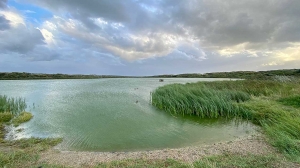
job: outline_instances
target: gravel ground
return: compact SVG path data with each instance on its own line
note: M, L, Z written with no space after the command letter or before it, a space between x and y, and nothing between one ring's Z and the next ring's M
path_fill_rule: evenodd
M46 152L41 155L40 162L45 162L51 164L55 164L69 166L73 167L90 166L96 165L97 163L104 162L127 159L174 159L186 162L191 163L205 156L215 155L219 155L228 152L232 153L245 154L249 153L258 155L274 153L275 149L266 143L265 138L261 135L253 135L237 139L232 141L217 143L212 145L198 146L189 147L174 149L166 149L149 151L129 152L86 152L64 151L60 151L52 149Z

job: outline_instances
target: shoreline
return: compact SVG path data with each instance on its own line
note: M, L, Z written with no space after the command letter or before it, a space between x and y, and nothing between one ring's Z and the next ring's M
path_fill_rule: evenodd
M191 164L195 161L207 156L219 155L229 153L244 155L250 154L259 155L264 155L277 153L275 149L268 144L265 137L261 134L255 134L257 135L252 135L235 139L235 140L216 143L212 145L193 146L180 148L155 150L147 151L123 152L95 152L73 151L60 151L53 148L47 151L42 153L39 162L42 163L62 165L66 166L75 167L90 166L94 166L100 163L132 159L162 160L171 159L180 161Z

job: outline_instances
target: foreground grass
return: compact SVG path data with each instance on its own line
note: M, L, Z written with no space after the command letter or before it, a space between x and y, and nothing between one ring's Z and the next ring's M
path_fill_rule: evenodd
M234 167L245 168L255 168L259 167L270 168L277 167L279 168L294 167L296 168L298 165L288 162L284 158L280 158L277 156L269 155L267 156L246 154L248 155L240 155L227 153L222 155L215 156L205 157L197 161L192 163L188 163L171 159L161 160L137 159L133 159L117 161L114 161L106 163L101 163L97 165L93 166L89 165L82 165L82 167L103 168L119 168L123 167L134 168L142 168L146 167L153 168L159 167L164 168L168 167L171 168L222 168L226 167L230 168ZM54 168L67 168L67 166L59 165L51 165L44 163L38 163L39 155L28 154L23 151L16 151L18 152L8 154L4 156L0 154L1 159L5 159L0 163L0 166L15 167L33 167ZM10 164L1 164L6 162Z
M227 153L222 155L216 156L205 157L195 162L191 163L186 163L170 159L164 160L146 160L142 159L130 160L115 161L107 163L102 163L94 167L101 168L109 168L130 167L134 168L141 167L148 167L152 168L159 167L185 168L192 168L190 167L199 168L230 168L234 167L245 168L252 168L263 167L265 168L280 167L284 168L289 167L296 167L297 165L286 161L284 158L280 158L277 156L268 155L270 156L256 155L247 154L245 155L240 155Z
M1 143L0 148L2 149L0 152L0 167L32 167L36 167L40 166L40 163L38 163L38 160L41 152L45 151L61 142L61 139L44 139L34 138L30 138L28 139L24 139L13 141L6 141Z
M263 132L268 136L269 142L288 158L293 161L300 162L300 110L299 106L300 84L299 80L281 82L277 81L242 80L241 80L238 81L204 82L182 85L178 84L168 85L157 89L152 95L152 101L153 105L162 110L179 115L196 115L202 118L217 118L221 117L232 118L239 118L248 120L262 127Z

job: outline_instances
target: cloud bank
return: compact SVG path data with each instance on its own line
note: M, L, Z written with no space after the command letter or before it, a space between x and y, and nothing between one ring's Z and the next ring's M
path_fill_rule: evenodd
M87 73L133 75L147 75L171 73L206 72L217 71L248 70L261 70L287 68L299 68L300 58L300 25L299 21L300 15L300 0L242 0L238 1L204 0L131 0L126 1L120 0L91 0L87 1L75 0L14 0L8 1L0 0L0 55L3 59L0 63L0 70L15 70L7 63L18 62L18 72L25 65L24 61L35 66L50 67L46 70L25 68L21 71L40 71L52 73L59 71L61 73ZM33 6L39 21L33 22L27 11ZM37 15L41 10L50 12L53 16L46 18ZM43 65L47 62L47 66Z

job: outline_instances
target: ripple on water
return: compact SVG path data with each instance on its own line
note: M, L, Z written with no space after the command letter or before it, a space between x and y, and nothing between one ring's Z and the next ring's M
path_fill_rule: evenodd
M35 104L35 108L30 109L34 116L30 122L23 124L16 128L10 128L8 136L13 138L28 137L34 136L39 137L63 137L63 142L58 147L63 150L116 151L124 151L147 150L165 148L172 148L211 143L234 139L240 136L244 136L255 132L255 128L252 124L242 123L236 126L233 121L217 120L212 119L208 120L200 120L194 117L175 117L157 109L150 105L150 92L156 88L165 84L176 83L196 82L203 79L165 79L164 82L158 82L158 79L143 79L109 79L87 80L43 80L21 81L0 81L0 85L1 89L0 94L16 97L25 97L28 104ZM20 132L15 131L20 128L25 128Z

